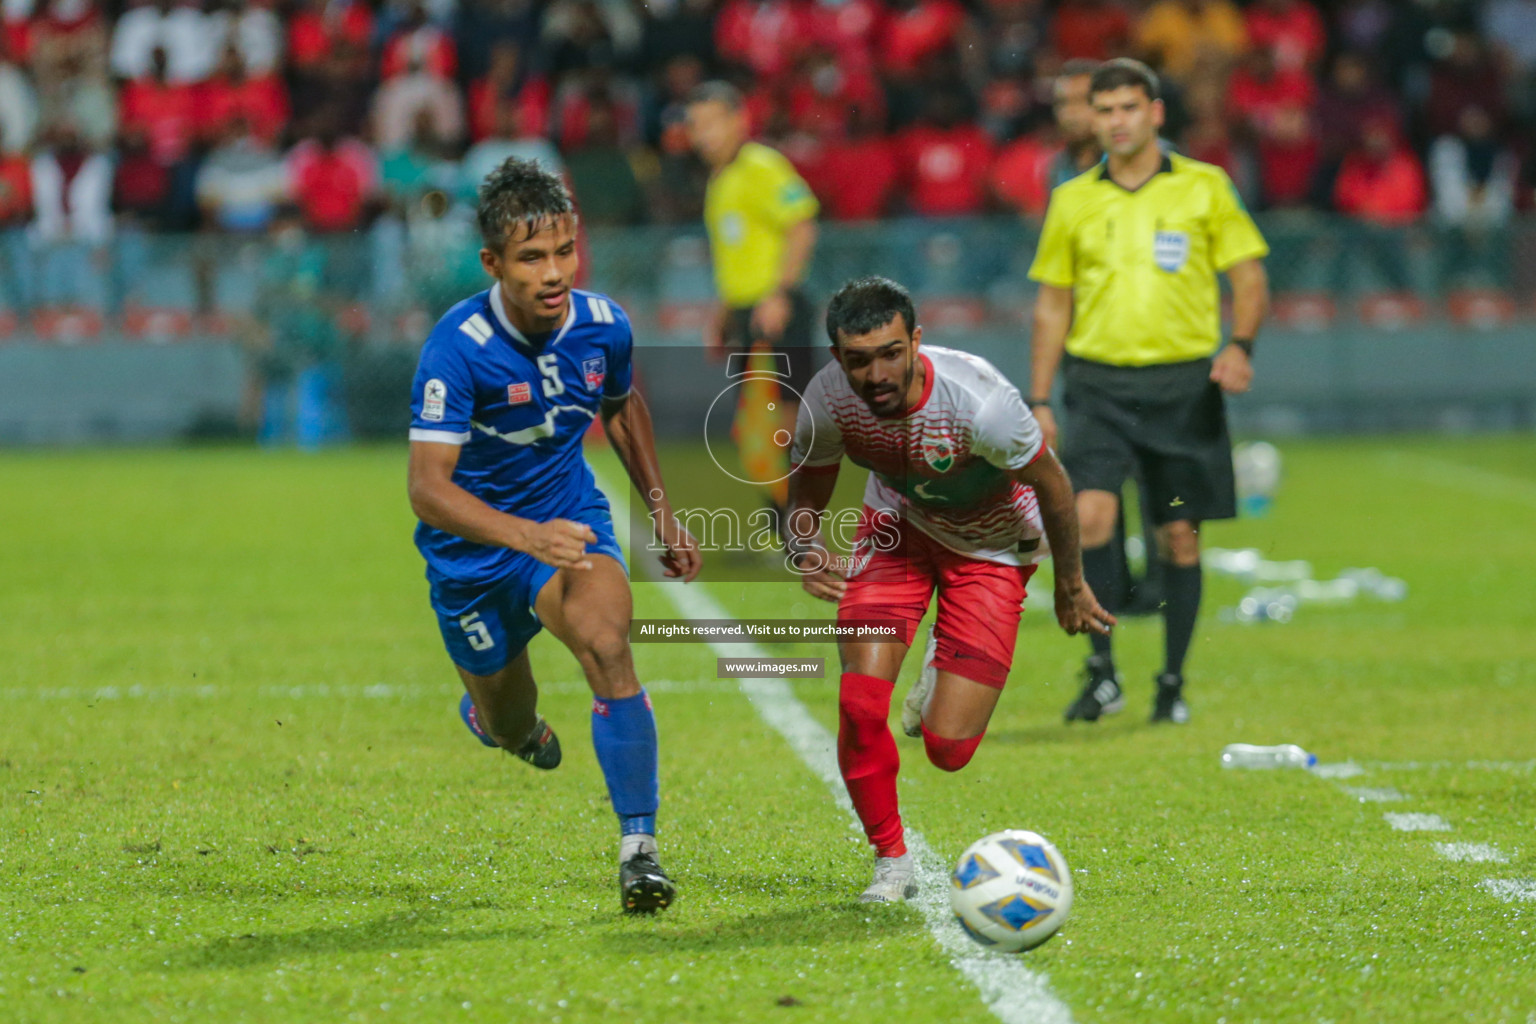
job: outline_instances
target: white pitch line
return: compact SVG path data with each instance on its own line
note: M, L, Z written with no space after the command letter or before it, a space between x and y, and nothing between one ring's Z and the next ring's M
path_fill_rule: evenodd
M1070 1009L1051 992L1044 976L1025 967L1019 957L989 952L967 939L955 924L948 903L949 871L917 831L908 827L905 838L918 866L920 896L911 902L919 909L931 934L954 966L976 987L989 1010L1006 1024L1071 1024ZM782 680L741 680L740 688L761 717L781 735L814 773L820 777L840 807L854 815L836 760L834 739ZM664 591L682 616L704 619L729 619L734 618L697 584L664 584ZM764 658L768 653L754 643L713 643L709 645L719 658Z
M1406 795L1391 787L1372 788L1368 787L1342 786L1343 791L1347 793L1362 803L1375 802L1399 802L1407 799Z
M1441 842L1432 844L1439 855L1448 860L1459 862L1504 864L1509 862L1510 857L1492 845L1480 843L1460 842Z
M1407 832L1418 831L1452 831L1453 829L1449 822L1437 814L1415 813L1396 813L1389 812L1382 815L1394 830Z
M1335 780L1355 777L1366 774L1366 770L1353 762L1318 764L1309 769L1313 774L1320 778L1331 779Z
M343 699L457 698L457 681L445 676L442 683L311 684L247 687L216 684L166 686L162 687L142 685L95 687L16 687L0 689L0 704L28 700L82 702L91 703L134 700L159 701L229 697L274 700ZM735 680L677 680L659 679L647 681L647 689L656 692L681 693L737 693ZM585 680L555 680L539 683L540 693L572 695L591 693Z
M1441 459L1392 450L1381 454L1380 459L1383 464L1411 475L1418 481L1429 475L1441 483L1455 483L1488 496L1502 498L1530 506L1536 507L1536 482L1528 478Z
M1499 771L1517 773L1529 773L1536 772L1536 760L1478 760L1456 761L1436 761L1378 762L1367 762L1372 770L1391 772L1404 772L1458 770Z
M1489 879L1481 883L1481 887L1489 891L1499 898L1507 902L1536 902L1536 880L1522 879Z

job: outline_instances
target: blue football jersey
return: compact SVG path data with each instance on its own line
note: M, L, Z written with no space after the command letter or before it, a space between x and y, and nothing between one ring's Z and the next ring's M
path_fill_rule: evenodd
M631 322L617 303L602 295L573 289L567 319L559 329L535 342L523 335L503 314L498 285L457 304L436 324L422 351L413 385L411 440L463 446L452 480L496 509L535 521L608 515L608 507L582 454L582 440L605 397L622 397L631 390ZM420 522L414 538L432 571L445 578L473 584L499 579L516 554L508 549L479 545Z

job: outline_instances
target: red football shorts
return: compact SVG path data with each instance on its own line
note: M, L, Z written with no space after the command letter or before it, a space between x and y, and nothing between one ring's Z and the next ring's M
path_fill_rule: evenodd
M873 544L872 509L865 507L853 550L856 558L874 548L867 562L855 569L838 609L838 622L896 620L904 624L904 640L910 647L934 591L938 590L936 668L1000 689L1011 667L1027 584L1037 567L1005 565L953 552L904 520L882 525L883 543ZM897 540L889 544L893 530Z

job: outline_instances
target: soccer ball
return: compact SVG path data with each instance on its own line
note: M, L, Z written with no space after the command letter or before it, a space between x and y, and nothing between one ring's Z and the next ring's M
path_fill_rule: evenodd
M969 847L960 858L951 876L951 906L962 928L973 940L989 948L1006 952L1019 952L1039 946L1055 934L1070 913L1074 891L1069 867L1056 847L1037 833L1024 830L1006 830L986 836Z

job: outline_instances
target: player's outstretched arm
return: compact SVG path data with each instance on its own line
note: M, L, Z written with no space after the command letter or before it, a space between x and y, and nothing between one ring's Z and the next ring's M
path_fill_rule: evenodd
M696 577L701 567L701 556L695 540L677 520L666 492L655 448L653 424L646 403L638 391L631 390L627 395L602 400L602 414L605 431L614 450L645 503L651 520L655 524L657 540L666 548L660 558L666 576L691 581Z
M1075 509L1075 499L1070 481L1054 454L1047 447L1031 464L1012 472L1015 480L1034 489L1050 546L1054 565L1056 614L1061 627L1069 634L1092 632L1107 635L1116 623L1115 618L1102 608L1083 578L1078 522Z
M840 575L830 568L829 555L821 533L821 518L835 490L838 473L836 464L830 467L797 470L790 477L784 534L789 553L789 565L801 578L804 589L813 596L831 602L840 601L846 590L846 583Z
M591 569L592 563L586 556L586 545L598 541L590 526L562 519L539 523L498 511L453 482L452 476L460 454L459 445L414 440L409 448L408 489L412 510L426 524L479 544L523 551L556 568Z

